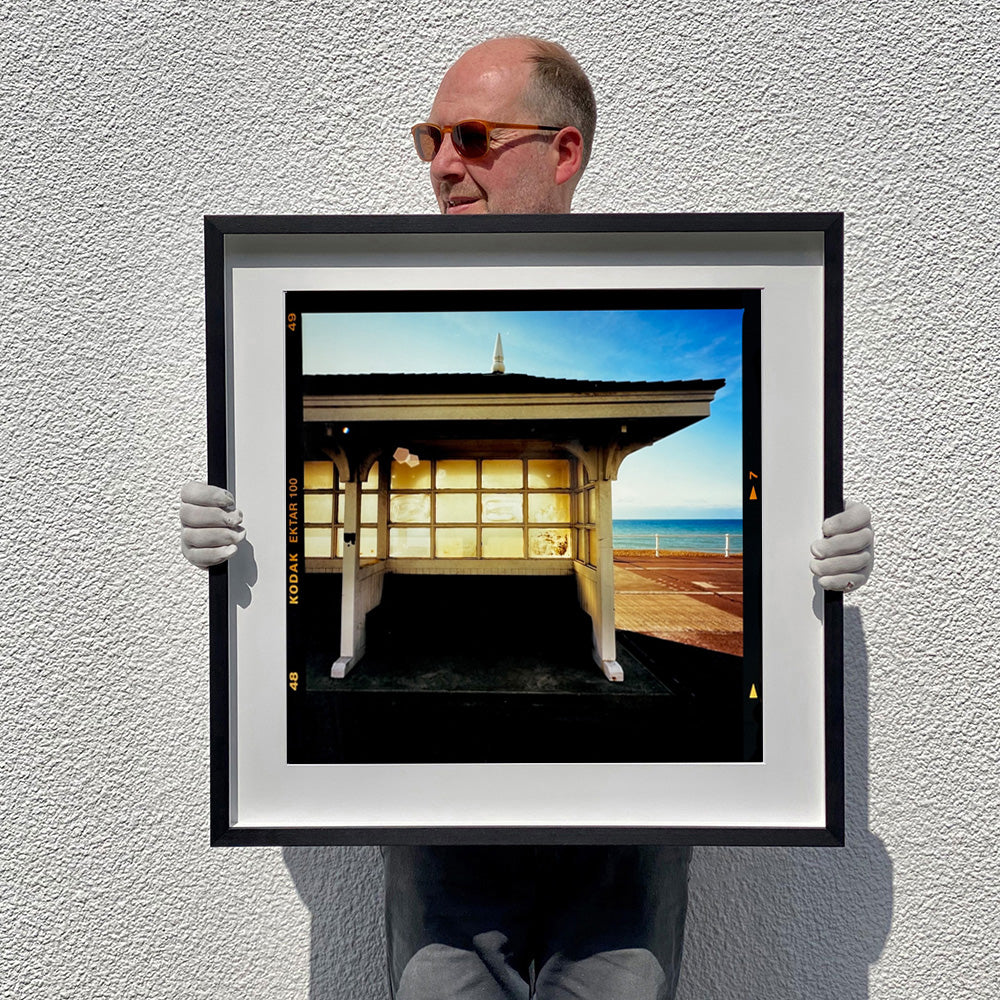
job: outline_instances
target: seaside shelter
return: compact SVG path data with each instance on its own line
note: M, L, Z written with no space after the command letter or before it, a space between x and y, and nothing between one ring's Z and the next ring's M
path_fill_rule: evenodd
M305 572L341 574L340 647L330 675L342 678L364 656L367 614L379 605L388 575L434 576L574 577L578 602L591 622L593 658L609 680L622 680L615 639L611 484L627 456L706 417L723 379L648 382L600 381L543 377L505 372L498 336L492 373L319 374L303 376Z

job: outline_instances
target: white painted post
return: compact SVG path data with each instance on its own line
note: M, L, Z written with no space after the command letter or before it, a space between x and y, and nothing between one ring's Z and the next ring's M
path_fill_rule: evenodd
M658 558L659 556L659 534L654 535L655 541L655 557Z
M360 525L361 483L355 478L345 484L344 503L344 547L342 567L341 633L340 655L331 668L331 677L343 678L363 654L365 642L363 612L359 613L360 605L357 594L357 579L360 567Z
M616 659L616 644L614 618L614 565L612 527L612 495L611 480L601 477L595 484L596 520L598 548L596 564L597 574L597 599L598 619L595 623L595 658L608 679L614 681L623 681L623 672Z
M729 553L730 535L727 533L725 536L725 557L727 558L729 557Z

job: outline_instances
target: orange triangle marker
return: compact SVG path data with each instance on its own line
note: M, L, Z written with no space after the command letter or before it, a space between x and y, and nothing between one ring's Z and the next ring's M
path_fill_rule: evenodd
M752 683L749 699L754 700L758 699L758 695L756 691L756 687Z
M756 491L755 493L755 489L752 485L751 492L749 499L752 500L756 500L757 498Z

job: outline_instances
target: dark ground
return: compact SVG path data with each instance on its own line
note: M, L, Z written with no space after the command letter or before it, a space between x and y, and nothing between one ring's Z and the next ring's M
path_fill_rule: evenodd
M625 682L608 682L592 659L590 620L578 605L573 578L387 576L382 603L368 615L366 654L344 680L329 677L339 638L339 575L307 576L306 666L308 694L289 722L291 762L545 762L743 760L742 658L623 629L618 630L618 659L625 672Z

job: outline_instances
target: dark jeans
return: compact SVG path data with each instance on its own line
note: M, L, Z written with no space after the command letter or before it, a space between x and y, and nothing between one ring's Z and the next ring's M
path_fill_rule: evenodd
M406 847L384 847L387 948L393 1000L621 1000L671 1000L679 974L685 919L690 848L645 846L569 847Z

